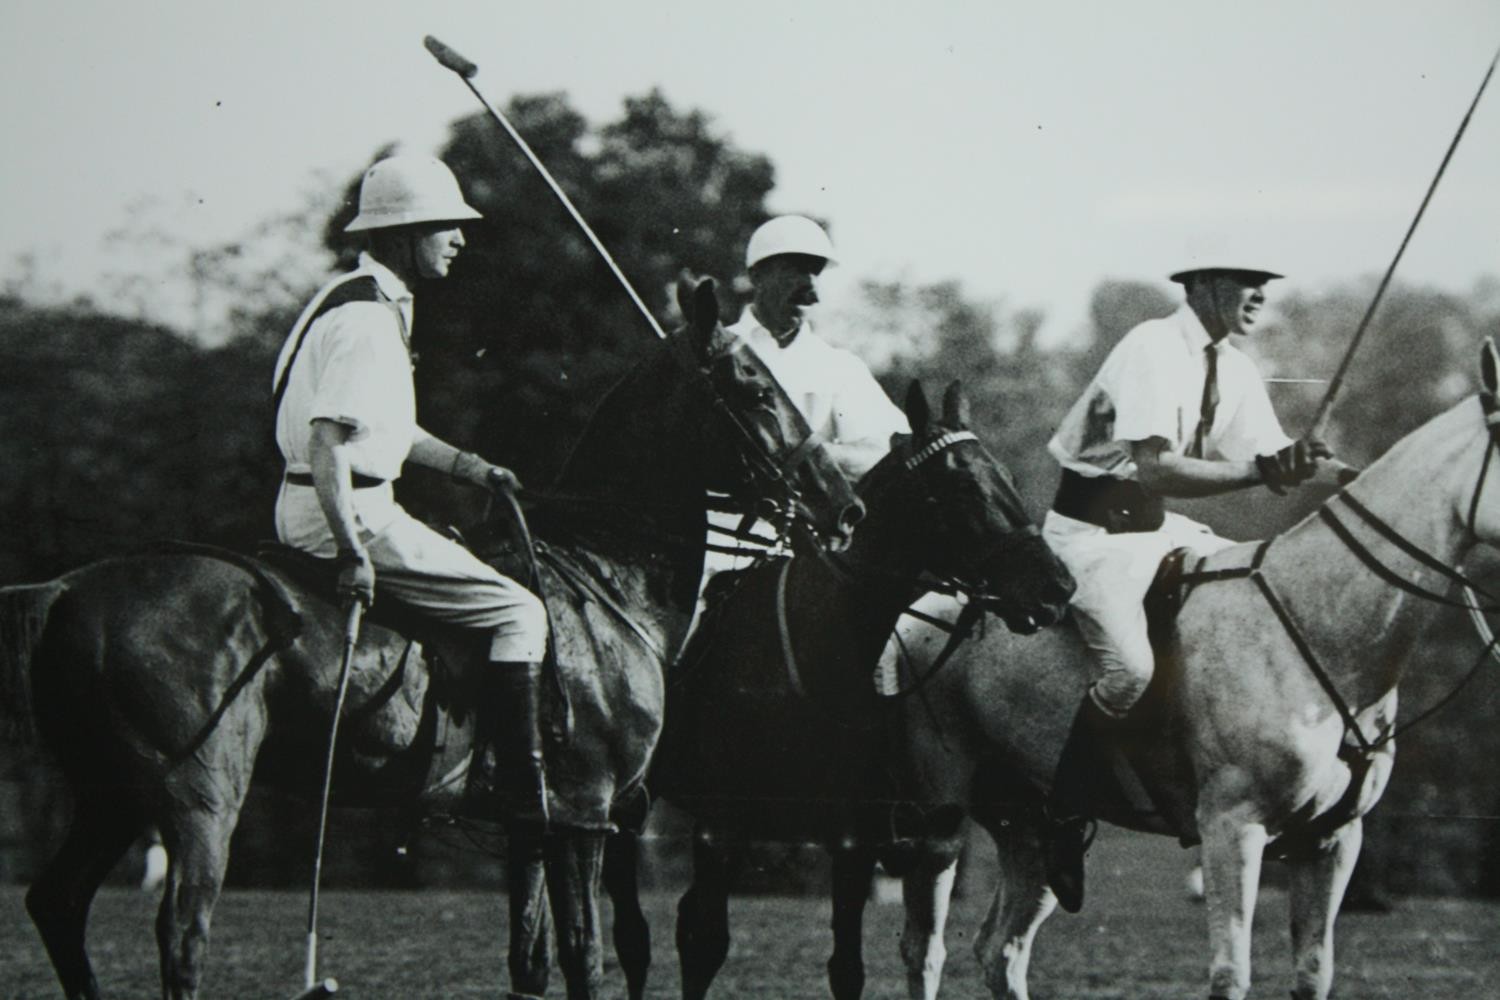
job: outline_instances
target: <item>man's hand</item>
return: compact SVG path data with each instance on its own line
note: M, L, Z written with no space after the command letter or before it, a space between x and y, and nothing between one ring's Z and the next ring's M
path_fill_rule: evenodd
M1316 438L1308 437L1293 442L1273 454L1256 456L1255 462L1265 485L1278 495L1285 495L1287 489L1298 486L1315 476L1324 462L1333 458L1332 450L1322 441Z
M490 465L487 470L485 476L485 484L492 492L516 494L522 487L517 476L510 469L496 465Z
M375 571L367 551L361 549L341 549L336 557L339 568L337 592L341 598L351 598L359 601L366 609L373 603L375 583Z
M514 493L520 489L520 482L513 472L505 467L492 464L472 452L456 451L449 470L452 478L457 481L464 482L495 492L509 492Z

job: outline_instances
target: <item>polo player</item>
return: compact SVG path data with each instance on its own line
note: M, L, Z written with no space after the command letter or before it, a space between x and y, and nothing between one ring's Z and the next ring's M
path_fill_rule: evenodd
M356 269L325 284L303 311L283 346L275 369L276 438L286 466L275 510L278 538L297 549L339 562L339 592L370 604L378 581L383 594L437 622L489 632L488 664L479 681L474 744L465 809L483 817L494 812L495 785L508 794L510 818L533 822L545 820L546 794L538 719L539 684L547 637L546 613L538 597L408 514L394 499L393 484L409 461L483 488L515 490L519 482L511 472L439 439L417 425L411 349L413 282L445 277L465 243L460 223L481 217L464 199L455 177L443 162L428 156L399 155L376 162L362 177L357 217L345 228L367 240ZM494 746L505 776L483 773L487 747Z
M1155 665L1142 601L1165 555L1180 547L1202 557L1233 544L1192 519L1164 509L1164 498L1204 497L1264 486L1279 496L1336 464L1326 444L1310 437L1294 441L1282 430L1254 361L1232 344L1232 335L1249 336L1262 315L1267 283L1283 275L1260 267L1216 262L1192 265L1169 276L1186 289L1186 301L1172 315L1142 323L1126 333L1063 420L1047 448L1062 466L1060 486L1043 526L1044 538L1075 576L1072 615L1099 671L1077 714L1058 769L1055 787L1065 792L1079 773L1098 766L1093 744L1116 733L1149 683ZM1081 903L1086 822L1077 816L1084 804L1053 805L1066 820L1057 827L1048 877L1064 909L1076 910Z

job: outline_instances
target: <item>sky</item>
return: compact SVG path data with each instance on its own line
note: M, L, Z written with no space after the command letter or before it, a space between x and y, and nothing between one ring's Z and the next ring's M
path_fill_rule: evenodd
M920 3L827 2L374 2L5 2L0 21L0 288L23 284L68 298L135 270L154 287L162 318L185 325L180 279L151 246L123 247L107 235L145 219L172 245L205 246L246 237L262 221L329 194L389 140L415 151L436 151L450 121L480 109L470 92L421 47L426 33L438 37L481 66L475 83L498 105L517 93L561 91L594 123L617 118L623 98L659 87L677 109L701 108L738 147L768 155L778 171L770 208L828 218L842 263L825 278L825 310L850 303L861 280L960 281L970 298L1045 311L1044 337L1064 338L1085 322L1089 292L1102 278L1154 279L1206 254L1287 272L1286 288L1311 290L1384 272L1500 42L1500 4L1492 0L1273 2L924 0ZM1485 95L1397 275L1462 293L1500 265L1500 93Z

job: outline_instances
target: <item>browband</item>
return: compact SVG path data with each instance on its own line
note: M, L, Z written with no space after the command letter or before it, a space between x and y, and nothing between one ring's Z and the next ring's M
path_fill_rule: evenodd
M907 459L904 465L904 469L911 470L936 454L954 445L967 441L978 441L977 435L970 431L966 430L946 433L937 438Z

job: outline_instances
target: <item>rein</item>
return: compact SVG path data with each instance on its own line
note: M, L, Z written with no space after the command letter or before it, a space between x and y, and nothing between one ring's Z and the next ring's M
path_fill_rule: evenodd
M778 635L789 684L798 697L808 697L794 649L787 610L786 589L793 559L784 559L777 579L775 605ZM957 649L968 637L984 612L983 601L974 596L964 607L954 624L941 623L951 632L948 641L933 665L915 684L891 697L904 698L922 689L946 664ZM963 430L943 433L914 452L902 462L900 473L909 473L940 453L961 443L979 440L972 431ZM878 567L851 568L846 561L830 553L818 551L818 558L847 584L855 579L859 573L881 572L894 578L898 574ZM923 589L962 589L945 581ZM902 613L931 619L909 608ZM879 485L877 492L888 488L894 479Z

